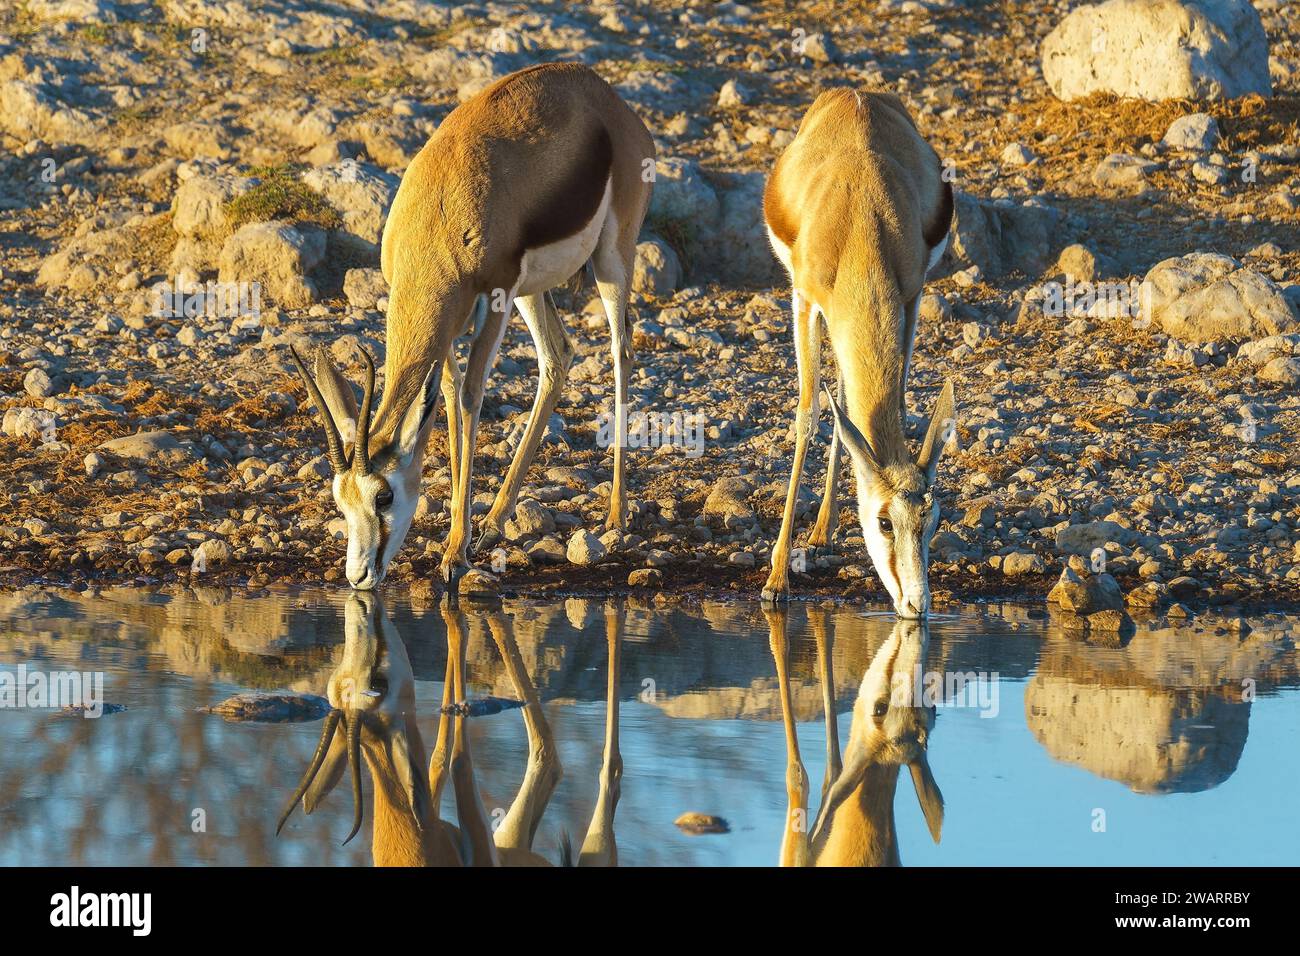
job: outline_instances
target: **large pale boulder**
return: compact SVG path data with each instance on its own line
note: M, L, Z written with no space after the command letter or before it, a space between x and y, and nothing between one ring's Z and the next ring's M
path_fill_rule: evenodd
M681 285L681 266L677 255L673 249L660 239L652 237L637 243L633 282L633 290L651 296L669 296Z
M1080 561L1073 566L1066 566L1057 582L1048 594L1047 601L1077 615L1089 615L1103 611L1123 610L1123 595L1118 583L1110 574L1103 572L1093 572Z
M725 281L760 284L776 280L781 273L781 268L766 240L766 224L763 212L763 202L766 178L761 172L733 172L725 175L720 200L720 212L717 230L713 235L704 237L704 265Z
M984 275L994 277L1017 271L1032 275L1039 274L1054 262L1056 253L1064 243L1061 227L1064 217L1056 210L1045 206L1025 205L981 199L958 191L955 195L955 217L944 261L949 268L977 265Z
M337 111L323 106L314 106L310 108L287 108L276 106L255 111L248 118L249 124L299 148L310 149L327 141L336 135L340 117Z
M664 221L703 225L716 222L720 213L720 204L716 193L693 160L672 157L657 159L655 166L653 188L647 217L650 222Z
M117 23L119 18L116 4L108 0L28 0L24 5L26 13L33 18L44 21L65 20L73 21L79 24L104 24Z
M749 519L755 514L750 500L754 490L753 485L748 479L741 477L726 477L715 482L706 500L703 511L705 516L714 516L726 519L738 518Z
M1098 548L1103 548L1112 542L1127 545L1133 541L1135 534L1132 530L1112 521L1100 520L1081 524L1071 525L1057 532L1055 542L1058 552L1067 555L1090 555Z
M1205 113L1196 113L1180 117L1171 123L1162 140L1165 145L1184 150L1203 152L1208 151L1214 147L1220 135L1217 123L1213 116Z
M687 272L700 267L708 277L727 281L760 283L777 278L779 267L767 243L755 238L767 235L763 215L764 174L756 172L737 172L713 176L717 186L706 179L694 160L672 157L658 159L646 224L659 234L670 237L683 252Z
M41 139L52 145L74 144L79 145L96 145L105 127L104 120L88 111L65 104L47 85L12 78L0 84L0 130L20 140Z
M115 265L137 254L139 244L139 232L129 227L118 227L89 232L83 235L69 237L58 250L43 261L36 277L37 285L53 291L87 292L113 278ZM148 220L149 225L157 221L156 215Z
M308 170L302 176L303 182L321 195L342 217L343 225L331 232L331 241L343 249L377 261L384 222L400 181L397 177L372 166L350 159L333 164Z
M216 235L226 228L225 204L252 188L253 181L244 177L229 175L196 175L182 183L174 196L172 206L172 224L175 231L183 237L200 238Z
M1268 43L1259 15L1248 0L1109 0L1103 3L1074 8L1043 41L1041 51L1042 72L1052 92L1065 101L1103 92L1149 100L1180 98L1225 99L1253 93L1271 95Z
M1198 252L1164 260L1150 270L1144 279L1144 307L1149 307L1152 319L1168 334L1182 342L1245 341L1300 331L1300 322L1279 286L1266 276L1241 266L1237 260L1225 255Z
M191 442L178 440L170 432L163 430L152 430L112 439L102 443L97 447L123 458L141 461L159 461L172 465L184 464L199 457L198 447Z
M388 286L380 268L353 268L346 271L343 287L344 294L350 305L360 308L371 309L377 308L379 300L388 295Z
M219 264L219 280L224 283L253 282L260 283L262 290L284 308L299 308L308 305L318 297L316 287L308 275L324 258L326 243L325 233L319 228L305 224L295 227L283 221L248 223L227 239L221 250Z
M229 158L231 151L226 129L218 123L199 120L189 120L180 122L167 127L163 132L164 141L172 152L186 159L203 158L221 160Z

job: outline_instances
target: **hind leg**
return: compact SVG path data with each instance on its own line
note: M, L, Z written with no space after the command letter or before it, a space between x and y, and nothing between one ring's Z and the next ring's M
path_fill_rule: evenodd
M625 530L627 521L627 504L624 474L627 439L627 414L628 382L634 359L627 321L627 311L635 258L635 230L628 239L621 235L611 212L598 240L596 251L592 258L598 289L609 321L615 381L614 471L606 529Z
M492 545L503 535L505 522L513 515L519 490L531 465L564 386L575 351L548 294L539 294L520 297L515 302L533 338L538 361L538 389L522 440L492 507L481 526L481 536L477 545L479 550Z
M523 715L528 739L528 759L523 780L514 799L496 831L494 838L497 848L531 849L535 834L553 793L563 774L554 739L535 687L529 676L513 632L512 622L504 613L497 611L487 616L487 624L500 653L507 673L518 698L524 701Z
M468 546L471 532L472 468L479 419L487 378L503 336L513 297L513 290L504 298L504 308L489 307L485 320L472 345L459 391L458 412L461 422L458 456L458 479L452 501L452 524L442 562L442 576L448 584L453 584L468 567Z
M621 643L626 610L609 602L605 610L607 649L607 686L605 739L596 805L579 854L578 865L585 867L617 867L618 858L614 827L614 819L621 792L621 781L623 766L619 744L619 703L618 692L621 669Z
M842 449L838 430L834 430L828 455L827 472L823 496L818 515L808 540L809 547L825 547L831 542L838 522L838 509L836 499ZM837 400L844 408L845 398L843 382L840 378L837 387Z

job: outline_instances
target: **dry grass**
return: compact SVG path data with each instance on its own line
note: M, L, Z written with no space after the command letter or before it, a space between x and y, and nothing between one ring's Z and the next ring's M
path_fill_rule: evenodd
M342 221L338 212L318 193L299 180L296 172L290 165L253 169L252 174L260 179L259 183L247 192L231 200L225 207L226 220L232 233L246 223L279 220L314 223L326 229L338 228Z
M1300 143L1300 97L1282 92L1268 100L1255 95L1227 101L1200 101L1185 99L1150 102L1100 93L1064 103L1048 93L1017 108L1024 118L1010 137L1032 146L1044 160L1038 170L1049 186L1069 178L1114 153L1136 153L1146 144L1160 141L1171 123L1180 117L1199 112L1209 113L1218 121L1222 138L1219 148L1226 152L1238 153L1279 144ZM987 146L981 159L989 163L999 163L1000 144L1006 140L998 140L998 145ZM1050 145L1043 142L1051 136L1058 137Z

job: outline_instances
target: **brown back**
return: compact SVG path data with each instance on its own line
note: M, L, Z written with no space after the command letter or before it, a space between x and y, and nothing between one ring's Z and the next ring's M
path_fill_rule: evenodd
M500 79L449 114L406 171L386 221L381 258L382 269L391 287L385 393L372 430L372 446L379 448L392 437L398 415L411 403L430 364L423 358L431 349L444 307L463 323L473 296L513 287L523 251L573 235L597 212L607 180L612 176L611 204L620 225L620 246L632 249L649 201L649 184L642 175L647 158L653 164L654 143L643 123L598 74L583 65L558 63L533 66ZM398 369L405 370L405 379L394 381Z
M894 94L837 89L822 93L807 112L794 141L778 161L765 190L764 213L773 236L789 249L796 288L825 311L829 333L845 383L849 410L887 463L907 458L899 413L905 360L911 342L904 341L903 308L922 291L931 249L946 236L952 213L951 186L942 179L939 157L918 132L901 101Z

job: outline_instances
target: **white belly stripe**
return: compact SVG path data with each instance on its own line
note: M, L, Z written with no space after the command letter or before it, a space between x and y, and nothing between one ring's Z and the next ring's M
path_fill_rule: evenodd
M947 247L949 239L948 233L944 237L930 252L927 267L927 274L935 267L944 253Z
M515 294L521 296L544 292L567 280L579 270L593 254L606 217L612 194L612 177L607 182L598 210L585 226L575 234L555 242L527 250L521 260L519 284Z

